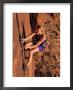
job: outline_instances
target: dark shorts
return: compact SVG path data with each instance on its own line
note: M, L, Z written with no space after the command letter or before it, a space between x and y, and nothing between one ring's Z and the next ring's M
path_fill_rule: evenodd
M44 45L42 44L46 43L46 39L43 43L38 46L38 47L40 51L44 49Z

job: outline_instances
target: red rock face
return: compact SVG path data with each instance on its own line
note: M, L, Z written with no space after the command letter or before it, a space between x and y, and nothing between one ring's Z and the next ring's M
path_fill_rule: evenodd
M44 50L39 52L34 53L32 61L30 65L30 69L29 67L26 71L22 69L23 62L22 59L22 54L19 40L18 27L17 22L16 15L14 12L13 17L13 76L16 77L31 77L29 76L36 77L56 77L60 76L60 14L58 13L38 13L38 15L36 19L37 19L37 24L39 24L43 26L44 27L47 39L47 43L44 46ZM18 13L19 27L21 34L23 33L22 30L23 32L22 28L23 30L22 25L23 22L24 26L26 37L28 37L32 33L30 21L30 16L29 18L30 14L28 13ZM28 59L24 61L27 65L27 63L29 59ZM33 24L34 26L34 23Z

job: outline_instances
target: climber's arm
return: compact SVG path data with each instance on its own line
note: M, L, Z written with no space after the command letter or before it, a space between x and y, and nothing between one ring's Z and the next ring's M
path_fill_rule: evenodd
M31 34L31 35L24 39L22 39L23 42L27 41L35 35L35 33Z

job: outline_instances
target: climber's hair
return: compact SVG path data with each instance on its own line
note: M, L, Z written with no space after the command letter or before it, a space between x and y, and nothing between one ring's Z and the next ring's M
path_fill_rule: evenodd
M37 33L40 29L42 33L45 34L44 28L43 30L41 25L37 25L35 30L33 30L33 33Z
M37 30L39 30L39 28L44 35L45 31L44 33L44 29L41 28L44 28L40 25L37 25Z
M37 25L37 27L35 28L40 29L41 27L41 25Z
M35 29L34 31L33 29L33 33L39 32L38 31L41 27L41 25L37 25Z

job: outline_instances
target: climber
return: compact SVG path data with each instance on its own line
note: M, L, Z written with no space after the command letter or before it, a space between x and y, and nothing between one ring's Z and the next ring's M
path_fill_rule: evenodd
M26 43L25 47L26 51L28 49L30 49L30 54L29 61L27 66L29 67L30 63L32 60L33 54L36 52L43 50L44 46L43 45L46 41L46 37L44 29L41 25L37 25L36 30L34 30L34 32L28 37L24 39L22 39L23 43L27 41L31 38L32 38L32 41L27 43Z

